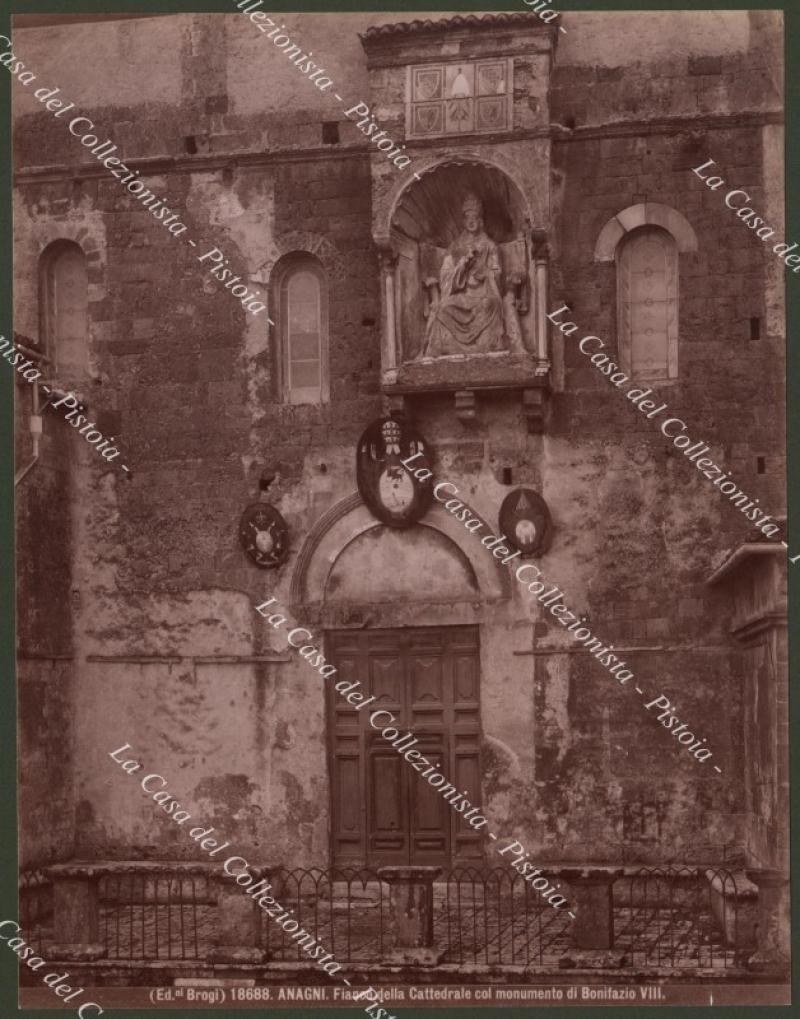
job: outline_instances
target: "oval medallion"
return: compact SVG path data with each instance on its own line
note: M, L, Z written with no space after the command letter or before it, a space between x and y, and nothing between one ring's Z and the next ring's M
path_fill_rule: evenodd
M365 430L358 442L356 467L357 485L361 497L374 516L389 526L402 528L413 525L425 514L432 502L431 472L427 444L417 431L406 421L389 417L375 420Z
M552 526L548 506L542 497L532 489L520 488L508 494L501 505L499 516L500 531L523 556L537 556L543 554L549 546Z

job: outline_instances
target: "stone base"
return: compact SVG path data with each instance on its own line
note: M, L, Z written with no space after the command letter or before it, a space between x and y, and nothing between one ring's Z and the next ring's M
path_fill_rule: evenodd
M788 957L783 957L779 953L759 950L747 959L746 965L748 970L762 974L772 975L776 978L787 979L790 967L790 961Z
M616 969L621 968L629 964L626 953L619 950L591 949L572 949L561 957L558 964L560 969Z
M398 392L409 393L420 391L453 391L491 389L521 389L543 383L547 368L531 354L514 354L505 352L479 354L469 357L451 356L408 362L383 374L383 392L388 393Z
M89 962L98 960L106 956L106 947L98 943L83 944L79 943L50 943L45 950L45 954L48 960L59 961Z
M209 951L207 961L211 963L232 964L259 964L266 961L266 953L263 949L237 946L216 946Z
M733 881L714 870L706 870L706 876L710 891L710 905L718 927L724 934L725 944L741 949L744 957L755 952L758 944L757 933L759 918L759 898L757 886L740 871L732 872Z
M408 363L399 368L383 372L382 389L391 413L402 416L408 413L407 402L417 394L434 393L452 393L454 398L454 413L463 426L474 427L479 421L479 409L476 394L495 391L519 391L529 434L541 434L545 429L549 391L549 363L539 361L527 354L492 353L470 357L443 357L434 360Z
M391 965L397 965L436 966L440 964L446 954L445 950L440 950L436 948L409 948L396 948L385 953L382 962Z

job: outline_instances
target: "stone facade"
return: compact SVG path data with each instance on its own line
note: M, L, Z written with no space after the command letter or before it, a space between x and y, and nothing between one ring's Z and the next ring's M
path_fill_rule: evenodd
M355 493L355 442L386 406L384 273L379 261L387 210L412 178L467 157L518 178L548 248L547 311L568 303L572 322L616 346L615 262L595 259L598 237L611 216L652 201L675 209L692 225L698 249L679 256L679 375L663 396L746 491L776 516L782 514L784 345L780 262L690 170L712 157L771 224L781 224L780 24L773 12L563 14L561 35L531 14L492 23L397 29L400 14L286 15L287 30L326 65L348 107L365 101L392 138L403 138L403 62L431 60L456 37L464 60L488 48L514 60L513 136L407 142L412 166L398 171L377 152L333 98L314 87L241 15L181 15L17 28L14 47L45 85L61 88L189 227L200 252L216 247L269 297L280 260L296 251L316 254L329 285L330 402L292 406L279 398L279 338L263 316L250 316L198 262L196 251L167 233L25 89L15 86L15 329L35 340L39 334L39 258L52 240L73 239L88 255L89 321L84 397L102 433L115 435L131 474L97 456L54 412L46 412L41 462L22 483L19 505L22 795L42 809L23 818L22 862L35 866L73 858L187 859L197 855L191 842L108 764L108 752L127 742L193 814L269 864L329 865L331 832L327 721L323 682L253 610L271 595L321 642L327 630L477 625L479 632L482 801L495 828L522 840L540 862L684 861L782 866L758 797L742 807L748 661L731 632L728 591L705 583L723 554L756 532L551 325L546 410L532 433L518 391L481 391L468 426L443 388L399 394L435 453L434 468L495 532L499 504L516 485L542 493L555 521L552 547L537 564L603 641L622 649L643 688L667 695L714 751L713 764L696 762L511 578L439 505L407 532L374 527ZM285 566L264 573L247 562L237 542L237 521L265 473L275 475L266 495L290 524L291 552ZM27 456L28 385L19 383L20 462Z

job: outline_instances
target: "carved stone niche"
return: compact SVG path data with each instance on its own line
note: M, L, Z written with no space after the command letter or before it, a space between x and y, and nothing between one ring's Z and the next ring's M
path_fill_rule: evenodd
M548 255L543 231L533 230L525 196L503 171L485 161L456 156L443 159L402 192L391 217L389 243L381 249L384 312L383 319L382 386L395 408L413 393L453 392L457 417L467 426L476 420L476 393L491 390L519 391L530 431L542 431L549 367L545 311L547 287Z

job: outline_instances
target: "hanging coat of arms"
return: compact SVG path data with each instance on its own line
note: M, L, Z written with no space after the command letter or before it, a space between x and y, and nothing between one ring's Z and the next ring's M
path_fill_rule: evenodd
M244 552L253 563L262 568L271 568L281 565L289 554L289 530L286 522L278 510L269 503L260 502L249 505L244 511L240 519L239 530L239 539Z
M414 473L420 468L430 468L427 443L409 423L392 418L381 418L371 423L361 436L357 448L356 472L358 489L362 499L374 516L389 526L401 528L413 525L426 513L432 503L432 487L429 481L420 482ZM403 461L409 461L409 466L404 466Z
M510 543L525 556L535 556L543 554L549 545L551 533L551 519L549 510L545 501L536 491L522 487L508 494L501 505L499 517L499 527Z

